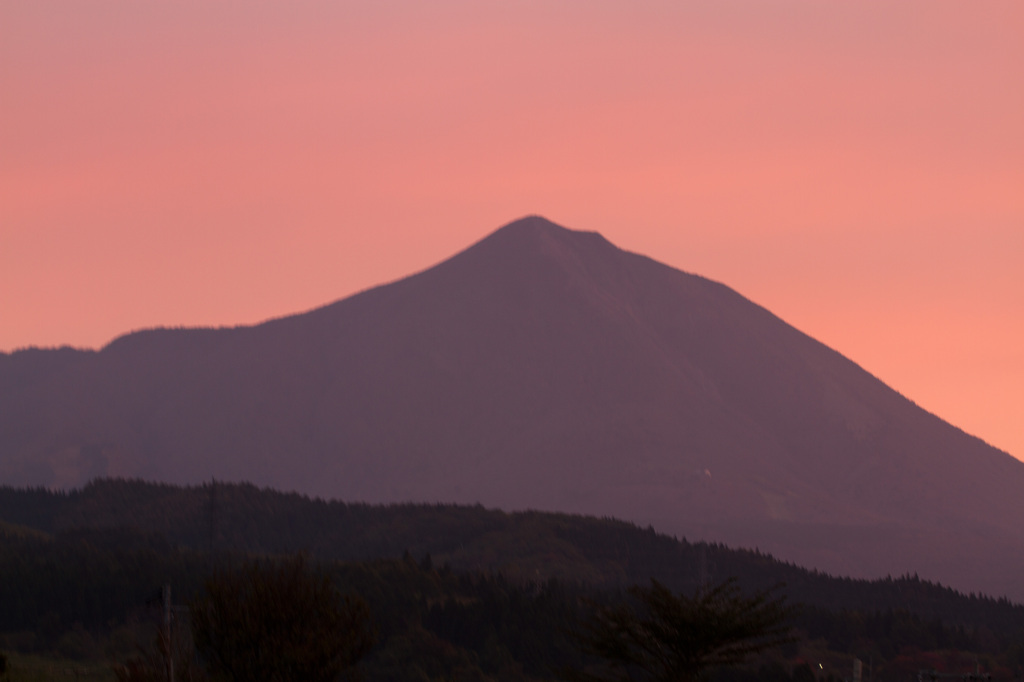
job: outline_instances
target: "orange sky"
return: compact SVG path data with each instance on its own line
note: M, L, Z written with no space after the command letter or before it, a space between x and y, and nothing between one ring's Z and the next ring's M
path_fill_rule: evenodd
M725 283L848 356L928 410L1022 458L1024 449L1024 3L929 0L611 1L431 2L368 0L278 3L201 0L37 0L0 4L0 349L65 344L97 348L123 332L148 326L239 324L306 309L432 265L511 219L535 212L570 227L599 231L618 245Z

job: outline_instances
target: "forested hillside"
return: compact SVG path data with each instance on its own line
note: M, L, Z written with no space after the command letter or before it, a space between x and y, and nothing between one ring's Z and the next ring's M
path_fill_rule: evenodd
M401 672L419 667L429 678L455 674L506 679L549 678L557 667L580 664L580 655L568 634L586 607L582 599L621 600L623 588L655 579L684 594L734 576L746 592L783 584L782 593L802 606L795 622L803 641L758 664L787 672L812 659L833 667L837 678L854 656L877 662L876 679L901 679L894 671L922 667L962 667L972 655L1006 678L1023 662L1024 606L976 595L963 595L912 576L866 581L835 578L776 561L766 554L672 538L616 520L531 512L512 514L480 508L445 505L353 505L231 484L179 487L133 481L101 480L73 492L0 488L0 629L5 647L86 656L100 650L116 658L156 615L146 604L160 585L173 584L179 602L190 600L213 569L249 557L305 552L329 568L342 590L359 594L367 601L383 636L366 664L380 679L415 679Z

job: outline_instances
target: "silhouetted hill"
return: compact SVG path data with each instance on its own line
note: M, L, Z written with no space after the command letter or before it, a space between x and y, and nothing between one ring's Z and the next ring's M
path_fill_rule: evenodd
M242 480L347 501L477 503L508 509L537 509L616 516L679 535L765 549L781 557L835 573L866 577L913 572L964 589L1024 598L1022 537L1024 465L922 410L848 360L720 284L620 250L596 234L567 230L538 217L514 222L435 268L304 314L243 328L144 331L121 337L100 351L26 351L0 357L0 480L17 484L72 486L101 475L133 476L186 484L217 479Z
M678 591L693 593L702 583L737 578L746 590L763 590L781 584L792 601L835 611L854 610L865 612L896 610L942 619L946 624L1001 628L1008 633L1024 629L1024 606L979 596L968 596L911 575L872 581L837 578L777 560L768 554L675 538L616 519L540 512L509 513L479 506L405 504L371 505L329 501L242 484L211 483L192 488L136 481L102 479L68 492L0 487L0 536L5 528L18 529L7 537L86 545L106 552L151 549L165 554L172 548L227 555L268 555L303 552L321 560L364 561L411 556L462 571L498 572L521 583L552 580L606 589L620 588L656 579Z
M401 681L423 679L423 669L435 676L509 680L549 679L561 666L586 664L570 634L593 602L620 601L625 586L654 578L686 594L733 576L745 592L786 583L779 594L800 605L792 622L800 641L735 673L716 672L708 679L726 681L803 679L794 670L807 661L824 662L830 676L851 668L853 656L872 661L872 680L906 680L923 667L961 673L980 665L996 679L1019 679L1024 606L957 592L911 576L873 581L838 579L779 562L762 553L679 540L617 520L538 512L507 513L478 506L345 504L238 484L212 484L187 488L138 481L98 480L80 490L0 489L0 642L24 652L56 652L74 658L101 656L108 661L133 641L148 641L146 624L162 620L159 608L151 608L156 585L171 584L179 603L193 599L209 574L256 556L265 561L299 549L333 577L340 590L365 597L381 638L367 662L368 678Z

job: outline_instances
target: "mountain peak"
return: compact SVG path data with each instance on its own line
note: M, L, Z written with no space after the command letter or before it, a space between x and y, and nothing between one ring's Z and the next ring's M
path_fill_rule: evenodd
M454 257L453 261L478 258L493 264L497 262L537 263L538 258L554 262L576 271L588 262L594 263L595 258L603 260L623 252L597 232L572 230L538 215L530 215L504 225L480 241Z
M597 232L576 230L565 227L538 215L529 215L502 226L485 238L481 242L497 241L507 243L512 241L537 244L539 239L541 243L557 243L567 246L571 244L579 245L601 243L606 247L617 248Z
M526 230L528 229L565 230L569 229L557 224L543 216L536 214L530 214L507 223L497 230Z

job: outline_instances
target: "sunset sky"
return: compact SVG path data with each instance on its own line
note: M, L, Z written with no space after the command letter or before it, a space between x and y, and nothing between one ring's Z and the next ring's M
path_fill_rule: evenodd
M536 213L571 228L599 231L618 246L727 284L850 358L923 407L1000 448L1024 459L1024 3L929 0L485 1L398 1L34 0L0 3L0 350L67 345L98 348L124 332L147 327L248 324L317 306L428 267L515 218Z

